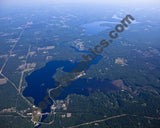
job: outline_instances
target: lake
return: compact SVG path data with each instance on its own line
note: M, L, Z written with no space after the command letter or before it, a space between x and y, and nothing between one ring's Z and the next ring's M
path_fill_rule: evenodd
M110 29L111 27L112 26L116 24L119 24L119 22L115 22L103 21L97 21L95 22L90 23L86 24L80 26L84 28L85 28L85 33L83 34L94 35L95 35L102 31L107 30L105 29Z
M46 93L48 89L54 88L56 87L55 83L56 81L51 77L56 73L56 69L61 67L65 67L63 69L64 72L70 72L75 67L77 67L77 62L63 61L51 61L46 64L46 66L40 69L35 71L25 78L28 85L23 92L23 95L26 97L32 97L34 100L34 104L38 106L38 103L44 100L42 99L47 95ZM87 79L78 79L74 81L67 87L64 87L64 90L59 97L56 98L59 99L64 99L68 96L67 95L74 93L87 96L91 93L93 93L98 89L105 93L111 90L117 90L118 88L113 85L110 81L106 80ZM92 64L97 64L102 57L103 56L98 56L94 61L93 59ZM49 112L50 110L50 106L48 106L48 108L42 112ZM89 68L91 65L88 66L88 67Z

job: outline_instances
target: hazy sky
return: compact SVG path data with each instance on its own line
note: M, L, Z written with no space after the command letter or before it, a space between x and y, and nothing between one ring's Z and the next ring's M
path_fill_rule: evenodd
M123 6L130 7L136 7L134 8L139 7L160 7L157 5L160 5L160 0L0 0L0 8L3 7L7 7L11 8L10 5L13 7L17 6L15 7L18 8L16 7L31 6L35 6L39 5L38 6L50 5L54 4L52 5L59 3L57 4L61 3L65 4L68 3L72 5L80 3L81 7L82 5L83 4L88 5L92 4L91 5L95 4L100 7L101 6L100 4L106 5L106 7L111 5L112 6L125 7Z
M87 2L94 3L112 3L117 4L115 3L119 4L121 3L125 4L123 3L128 4L134 3L141 4L145 4L156 3L160 3L160 0L0 0L0 4L4 3L11 4L15 4L30 3L34 3L32 2L37 3L43 3L41 2L45 3L60 2L75 2L73 3L80 2L85 2L89 3Z

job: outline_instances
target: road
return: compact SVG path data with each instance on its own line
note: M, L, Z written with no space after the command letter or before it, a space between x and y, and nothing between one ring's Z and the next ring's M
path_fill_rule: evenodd
M77 125L69 127L66 128L74 128L86 125L90 125L90 124L102 122L108 120L121 117L128 115L126 114L122 114L120 115L109 117L104 119L98 120L93 121L84 123Z
M29 101L20 93L21 83L22 85L23 76L24 72L22 72L19 84L19 89L18 87L17 89L18 85L17 87L16 84L6 76L3 74L3 71L6 66L7 63L13 53L13 51L15 48L17 44L21 38L24 32L28 25L28 24L27 22L24 28L23 28L15 42L12 48L11 48L7 57L5 60L5 61L1 69L0 70L0 75L6 79L16 90L25 101L31 106L33 106L32 102L31 104L30 101ZM24 62L27 62L28 55L27 53L26 61ZM30 47L29 45L29 50L27 51L30 51Z

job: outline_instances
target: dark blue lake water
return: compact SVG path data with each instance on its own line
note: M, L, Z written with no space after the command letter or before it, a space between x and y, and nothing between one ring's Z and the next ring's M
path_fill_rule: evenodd
M51 77L56 73L56 69L61 67L65 67L63 69L64 72L70 72L75 67L77 67L77 62L73 63L69 61L54 61L47 63L46 66L36 71L35 71L25 78L28 85L23 92L23 95L26 97L32 97L34 100L34 104L38 106L38 103L42 101L45 96L47 96L46 92L47 92L48 89L54 88L56 87L55 82L55 80ZM74 81L67 87L64 87L64 90L59 97L56 98L59 99L65 99L67 96L68 95L73 93L80 94L87 96L91 93L93 93L98 89L105 93L111 90L115 90L119 89L117 88L113 85L112 85L110 81L106 80L87 79L78 79ZM92 60L92 64L97 64L102 57L103 56L98 56L93 62ZM48 106L48 108L42 112L49 112L50 110L50 106ZM89 66L88 67L89 69Z
M85 33L83 34L95 35L100 32L107 29L110 29L112 25L119 24L118 22L114 22L102 21L96 21L98 22L94 22L87 24L81 25L81 27L85 28Z

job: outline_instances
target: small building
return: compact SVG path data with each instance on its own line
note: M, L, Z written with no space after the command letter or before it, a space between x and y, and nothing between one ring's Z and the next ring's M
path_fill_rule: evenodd
M63 117L61 118L65 118L67 116L65 115L60 115Z
M67 113L67 118L71 117L71 113Z

